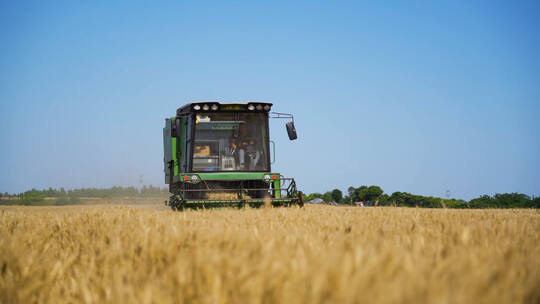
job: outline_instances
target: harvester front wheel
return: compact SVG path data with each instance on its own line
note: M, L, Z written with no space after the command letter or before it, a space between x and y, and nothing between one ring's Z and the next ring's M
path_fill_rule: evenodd
M183 211L185 207L183 203L183 201L179 196L175 195L174 195L170 197L169 204L172 210L175 211Z

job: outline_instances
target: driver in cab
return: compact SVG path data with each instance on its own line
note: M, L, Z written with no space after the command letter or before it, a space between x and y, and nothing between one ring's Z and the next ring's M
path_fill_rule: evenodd
M246 168L245 163L247 158L249 171L254 171L258 162L259 162L261 154L257 148L255 139L249 135L248 127L244 124L239 124L237 136L233 136L231 140L231 145L234 150L238 151L239 166L238 169L241 170L245 170Z

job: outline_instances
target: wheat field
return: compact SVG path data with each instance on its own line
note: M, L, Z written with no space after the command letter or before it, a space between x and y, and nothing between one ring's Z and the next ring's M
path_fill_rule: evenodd
M298 208L229 209L175 212L158 207L140 208L125 206L74 206L70 207L0 207L0 302L5 303L342 303L540 303L540 213L535 210L461 210L397 208L364 208L317 206Z

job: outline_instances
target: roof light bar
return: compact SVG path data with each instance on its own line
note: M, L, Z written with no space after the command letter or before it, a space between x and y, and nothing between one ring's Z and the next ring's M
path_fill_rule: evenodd
M194 104L191 108L195 111L217 111L221 109L225 111L232 110L242 110L247 109L242 105L232 105L226 104L221 106L217 103L211 103L205 104L201 103L199 104ZM272 105L261 103L262 104L256 103L248 103L247 110L252 111L270 111Z

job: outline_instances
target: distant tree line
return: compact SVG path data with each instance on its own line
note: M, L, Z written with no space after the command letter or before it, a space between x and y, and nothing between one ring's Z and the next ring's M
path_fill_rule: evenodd
M77 204L81 202L81 198L114 198L127 197L131 198L140 197L159 197L168 196L168 189L157 187L150 185L145 185L140 190L134 187L124 187L116 186L109 188L86 188L66 190L63 188L58 189L50 188L42 190L33 189L25 192L16 194L0 193L0 204L42 205L60 205ZM56 198L52 200L46 200L46 198Z
M345 196L340 189L336 189L322 193L312 193L304 197L305 202L318 198L326 202L334 202L338 204L347 204L352 205L357 202L362 202L369 206L392 206L438 208L540 208L540 197L531 197L527 195L518 193L511 193L495 194L494 196L484 195L469 201L457 199L448 199L437 197L416 195L405 192L395 192L390 195L385 194L379 186L371 186L349 187ZM164 197L169 195L168 189L145 184L140 190L134 187L88 188L66 190L62 188L58 189L50 188L43 190L34 189L18 194L0 193L0 204L41 205L68 205L81 203L81 198L115 198L126 197L130 198L143 197ZM45 198L56 198L51 200Z
M428 196L416 195L405 192L395 192L390 195L385 194L383 190L378 186L373 185L371 186L349 187L347 191L347 195L343 196L342 190L336 189L323 193L312 193L305 196L304 201L310 201L319 198L328 203L333 202L340 204L347 204L352 205L358 202L364 202L365 205L372 206L393 206L414 207L437 208L540 208L540 197L531 197L527 195L518 193L512 193L496 194L493 196L486 195L467 201L459 199L452 199Z

